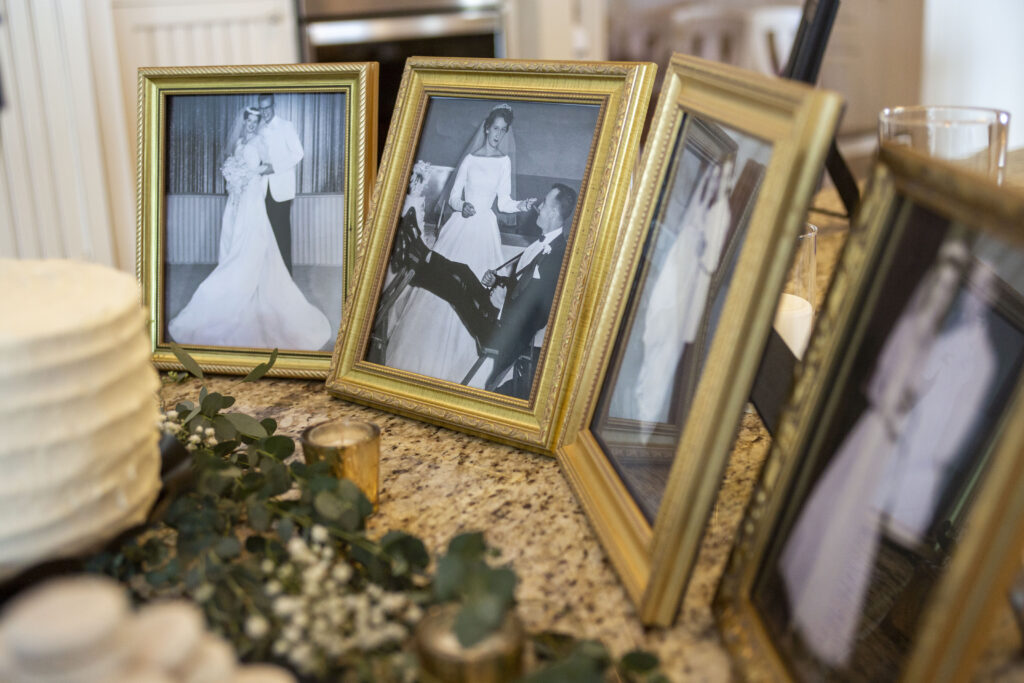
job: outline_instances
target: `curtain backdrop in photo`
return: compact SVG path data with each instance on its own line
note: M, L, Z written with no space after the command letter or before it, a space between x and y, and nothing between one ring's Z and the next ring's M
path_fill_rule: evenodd
M226 194L226 187L218 168L231 150L225 150L228 135L243 107L257 105L258 93L206 95L178 95L168 99L167 194ZM304 157L297 169L297 194L341 193L344 187L345 97L344 93L275 94L275 115L293 123L303 145Z

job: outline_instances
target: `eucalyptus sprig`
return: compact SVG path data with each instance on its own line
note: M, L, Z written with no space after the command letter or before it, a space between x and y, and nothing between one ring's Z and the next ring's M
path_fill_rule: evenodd
M308 464L294 458L295 440L276 433L277 422L233 411L234 397L208 390L202 369L181 347L171 346L184 368L202 383L197 401L182 401L164 413L161 429L176 436L191 453L194 485L178 493L162 509L162 516L128 536L117 549L92 557L90 567L128 583L140 598L188 595L202 606L211 627L229 639L243 658L255 660L279 659L308 675L329 676L348 667L359 669L366 657L394 655L418 616L419 607L429 601L428 553L419 538L394 530L375 540L366 535L365 522L373 506L354 483L333 476L327 463ZM315 613L328 599L342 595L352 599L336 608L353 622L344 643L325 640L321 650L308 651L311 638L285 638L314 621L311 617L334 618L334 613ZM273 367L277 351L240 381L257 381ZM290 595L310 613L281 609ZM319 581L303 581L286 575L302 571L321 576ZM369 618L376 604L391 627L382 634L379 615ZM355 628L365 615L365 629ZM359 665L351 667L354 652Z

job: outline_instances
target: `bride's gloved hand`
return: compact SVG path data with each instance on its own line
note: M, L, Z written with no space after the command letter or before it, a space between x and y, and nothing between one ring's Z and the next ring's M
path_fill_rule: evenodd
M461 213L464 218L468 218L475 215L476 211L474 206L469 202L464 202L462 206Z

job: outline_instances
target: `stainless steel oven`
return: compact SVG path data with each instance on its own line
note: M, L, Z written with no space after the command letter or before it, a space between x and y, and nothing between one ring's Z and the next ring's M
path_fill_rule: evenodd
M322 62L351 61L375 61L380 63L379 122L379 153L383 149L406 58L412 56L505 57L505 31L501 0L299 0L299 20L305 61Z

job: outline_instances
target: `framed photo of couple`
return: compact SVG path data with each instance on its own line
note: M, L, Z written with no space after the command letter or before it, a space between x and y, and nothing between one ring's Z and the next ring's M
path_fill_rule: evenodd
M549 454L557 441L562 403L572 389L589 322L600 307L614 249L653 78L654 64L591 63L413 58L407 62L367 227L369 240L326 386L335 395Z
M790 260L841 109L838 95L731 67L677 54L670 61L646 146L604 306L588 337L577 390L566 403L564 434L556 454L644 622L667 625L675 621L760 360Z
M747 680L797 681L846 680L946 682L968 680L1020 564L1024 532L1024 246L1024 193L907 149L883 146L796 384L718 590L713 607L725 640Z
M279 357L270 374L311 378L325 378L351 282L375 170L377 64L370 63L139 69L139 173L137 270L148 309L154 361L158 368L181 368L172 344L186 348L205 371L246 374L277 348Z

